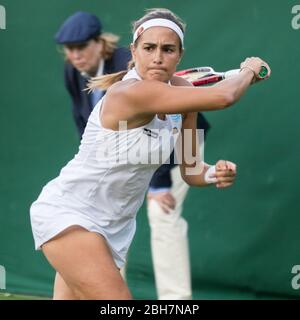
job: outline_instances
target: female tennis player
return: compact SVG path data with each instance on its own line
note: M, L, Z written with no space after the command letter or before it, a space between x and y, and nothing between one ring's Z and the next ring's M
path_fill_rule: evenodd
M126 72L104 77L95 81L92 87L109 87L106 95L101 99L92 112L85 130L78 153L61 171L58 177L48 183L31 207L31 220L36 249L41 249L50 263L57 270L54 288L54 299L131 299L130 291L121 276L119 270L125 262L125 257L135 232L137 211L142 205L152 174L162 164L156 161L144 161L156 157L158 153L165 159L170 153L173 145L178 141L181 130L183 143L180 166L183 179L190 185L197 186L215 185L219 188L224 188L233 184L236 173L236 164L222 160L211 166L193 158L197 146L196 139L185 141L186 129L195 133L196 123L196 115L198 111L220 110L230 106L242 96L251 83L257 80L261 65L268 65L259 58L247 58L241 65L241 72L236 77L222 81L213 87L200 88L190 87L188 82L180 78L172 77L182 56L184 44L184 27L180 19L170 11L163 8L151 11L134 24L133 37L131 49L135 67ZM193 152L186 152L189 141ZM164 137L159 136L164 131Z

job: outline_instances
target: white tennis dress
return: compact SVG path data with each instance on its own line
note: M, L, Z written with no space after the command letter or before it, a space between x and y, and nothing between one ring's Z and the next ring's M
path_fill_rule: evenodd
M72 225L78 225L92 232L97 232L105 237L111 249L115 263L120 268L124 265L127 252L135 232L136 226L136 214L143 202L149 183L154 172L169 156L177 139L181 126L181 115L167 115L165 120L161 120L156 116L146 125L132 129L115 131L110 129L103 128L98 117L104 96L96 105L90 116L77 154L61 171L58 177L49 182L43 189L37 200L32 205L30 211L31 221L36 250L40 249L41 245ZM133 79L141 80L133 68L122 80Z

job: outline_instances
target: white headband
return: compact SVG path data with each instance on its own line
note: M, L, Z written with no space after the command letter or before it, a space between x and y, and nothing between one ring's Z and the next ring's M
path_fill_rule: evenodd
M155 26L162 27L166 27L172 29L179 37L181 41L182 47L184 47L184 35L181 29L173 21L166 19L156 18L158 19L152 19L145 22L138 27L133 36L133 43L135 43L135 42L140 35L146 30L152 27L157 27Z

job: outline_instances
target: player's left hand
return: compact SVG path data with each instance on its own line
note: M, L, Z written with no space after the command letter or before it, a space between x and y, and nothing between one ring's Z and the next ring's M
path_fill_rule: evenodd
M225 160L220 160L215 164L216 172L211 176L216 178L216 180L215 184L217 188L224 188L228 187L232 185L234 181L236 176L237 170L236 164L232 162Z

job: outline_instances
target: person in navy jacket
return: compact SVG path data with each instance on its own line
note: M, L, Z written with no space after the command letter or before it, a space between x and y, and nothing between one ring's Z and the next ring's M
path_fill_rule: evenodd
M66 60L64 73L65 79L65 85L69 93L72 100L72 109L74 118L80 137L82 136L89 116L96 103L100 100L104 93L103 91L97 90L89 94L85 91L87 82L91 77L93 77L125 70L131 57L130 51L125 48L117 48L119 37L110 33L103 33L101 21L95 15L85 12L77 12L66 19L59 29L55 36L56 43L62 45Z

